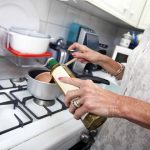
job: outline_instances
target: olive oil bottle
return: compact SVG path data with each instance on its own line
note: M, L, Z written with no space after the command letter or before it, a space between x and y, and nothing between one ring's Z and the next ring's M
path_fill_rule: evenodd
M46 67L49 69L54 80L56 82L63 92L65 95L67 92L68 91L78 89L79 89L78 87L64 83L59 80L59 77L75 77L71 71L70 71L68 67L64 65L60 65L55 59L51 58L47 61ZM106 118L107 117L103 117L99 116L89 113L88 113L81 118L81 119L85 127L89 130L94 130L100 126L105 122Z

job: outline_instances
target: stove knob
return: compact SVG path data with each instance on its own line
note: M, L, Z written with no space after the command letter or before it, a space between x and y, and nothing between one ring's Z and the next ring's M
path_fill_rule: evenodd
M90 140L90 136L86 133L82 133L80 137L81 141L85 142L83 143L88 143Z
M96 130L90 130L89 133L90 136L95 137L97 135L98 131Z

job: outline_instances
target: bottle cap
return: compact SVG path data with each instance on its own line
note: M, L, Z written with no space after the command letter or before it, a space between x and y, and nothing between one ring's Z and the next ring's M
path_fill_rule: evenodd
M46 66L49 70L50 69L55 65L59 63L54 59L54 58L49 58L47 61Z
M131 34L129 33L131 32L128 32L124 34L124 38L127 39L131 40L132 38Z

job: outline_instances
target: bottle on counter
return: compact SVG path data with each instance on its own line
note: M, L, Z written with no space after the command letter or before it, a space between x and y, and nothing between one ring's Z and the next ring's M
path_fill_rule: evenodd
M67 66L63 65L60 65L55 59L51 58L50 58L47 63L46 66L49 69L54 80L58 85L61 89L64 94L68 93L66 92L72 90L79 89L78 87L64 83L59 80L59 77L75 77L74 75ZM96 129L104 123L106 119L106 117L99 116L89 113L88 113L82 117L81 116L81 120L86 128L89 130L94 130Z
M123 47L124 47L128 48L131 42L132 37L130 33L131 32L126 32L128 33L123 34L123 38L121 38L119 45Z

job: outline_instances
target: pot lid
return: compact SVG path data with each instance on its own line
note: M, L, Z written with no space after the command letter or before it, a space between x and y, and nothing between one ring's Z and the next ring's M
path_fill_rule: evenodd
M35 37L42 38L51 38L50 35L45 34L38 32L39 31L29 29L16 27L11 27L9 30L12 32L18 33L24 35Z

